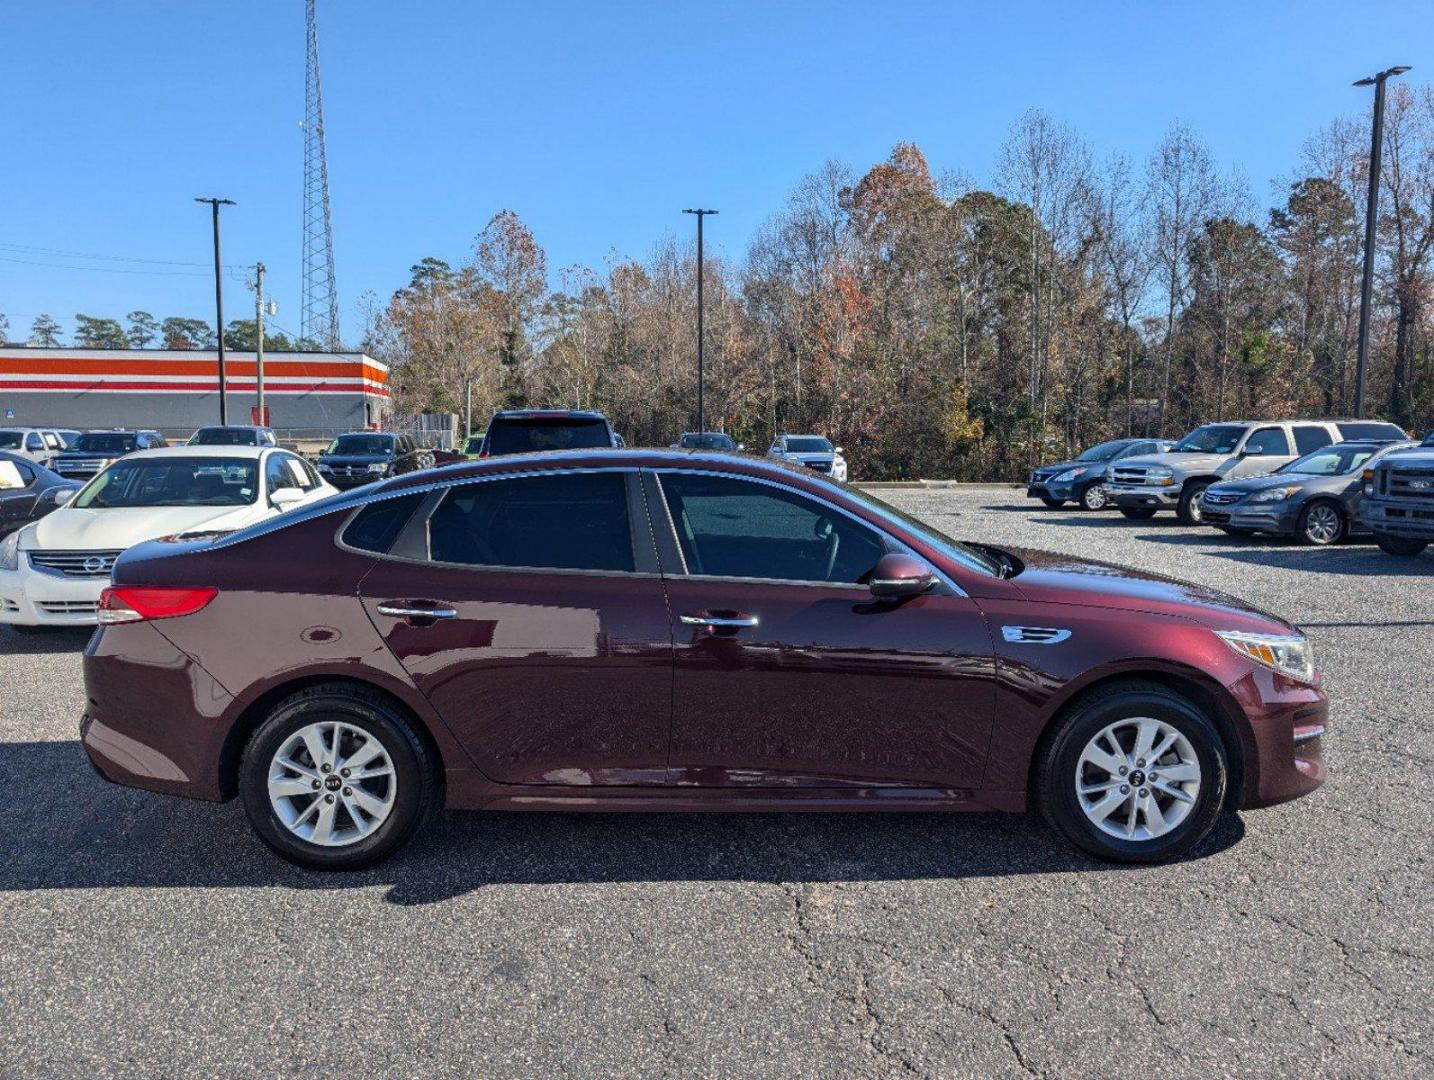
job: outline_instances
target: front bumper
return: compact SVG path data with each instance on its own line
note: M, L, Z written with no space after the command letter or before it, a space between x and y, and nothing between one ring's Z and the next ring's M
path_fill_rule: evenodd
M1240 503L1212 506L1202 500L1201 507L1201 520L1204 525L1286 535L1295 533L1299 514L1298 507L1286 502L1268 504L1252 504Z
M1325 782L1327 772L1321 749L1329 721L1329 702L1322 689L1298 682L1267 669L1253 670L1228 688L1244 712L1248 723L1244 782L1240 807L1250 809L1274 805L1304 796Z
M365 473L350 475L328 472L320 470L320 477L339 490L350 490L357 487L376 482L385 478L385 474L371 473Z
M1050 481L1029 481L1027 491L1027 497L1036 498L1045 498L1066 501L1077 499L1077 484L1072 482L1058 483Z
M1115 486L1108 482L1105 486L1107 497L1120 507L1161 509L1175 509L1179 504L1180 487L1176 486L1165 487L1145 486Z
M1395 501L1367 495L1360 504L1360 520L1372 531L1410 539L1434 542L1434 509L1425 502L1415 503L1411 500Z
M69 578L37 572L27 565L22 554L21 568L16 571L0 571L0 623L25 626L81 627L96 625L99 595L109 583L109 577L91 578Z

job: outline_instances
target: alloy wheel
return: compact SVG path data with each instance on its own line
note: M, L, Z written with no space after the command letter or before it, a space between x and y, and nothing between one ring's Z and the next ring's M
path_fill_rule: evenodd
M371 835L390 817L397 793L397 777L393 762L379 739L365 729L339 721L321 721L304 726L284 741L271 759L267 782L270 805L277 819L296 837L319 846L338 847L350 845Z
M1338 539L1342 530L1342 521L1337 509L1326 503L1318 503L1306 510L1305 527L1305 535L1312 543L1322 545L1329 544Z
M1081 499L1083 507L1088 510L1097 511L1105 509L1108 504L1108 497L1103 485L1097 484L1087 489Z
M1198 802L1201 782L1200 762L1190 741L1179 729L1166 722L1148 717L1132 717L1107 725L1087 743L1078 760L1074 780L1078 801L1089 823L1108 835L1124 841L1153 840L1180 826Z

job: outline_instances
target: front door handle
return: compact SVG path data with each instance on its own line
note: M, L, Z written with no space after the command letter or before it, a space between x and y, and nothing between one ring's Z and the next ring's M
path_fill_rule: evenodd
M680 621L684 624L688 625L727 629L734 628L748 628L757 626L759 622L758 616L743 614L739 614L728 616L722 616L699 612L680 615Z
M380 603L376 609L379 614L396 618L415 619L449 619L457 617L458 613L454 608L441 606L427 607L420 607L397 604Z

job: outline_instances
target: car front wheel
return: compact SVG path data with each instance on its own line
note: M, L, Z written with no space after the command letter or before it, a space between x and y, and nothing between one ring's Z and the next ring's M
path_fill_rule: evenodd
M1200 524L1202 519L1201 502L1205 491L1209 485L1205 483L1192 483L1183 490L1177 506L1177 517L1182 524L1189 525Z
M1100 482L1086 486L1080 494L1079 502L1083 510L1090 511L1100 511L1105 509L1110 503L1104 487Z
M1399 556L1418 556L1427 547L1427 542L1419 540L1387 534L1376 533L1375 538L1380 549L1386 553Z
M431 754L405 718L382 697L356 687L333 685L306 689L281 702L251 736L241 763L240 788L247 816L259 837L280 856L299 865L318 870L359 870L375 865L403 846L437 801L437 768Z
M1165 861L1185 854L1206 837L1215 824L1225 798L1228 769L1224 746L1209 720L1188 699L1157 684L1119 683L1086 699L1065 716L1039 753L1034 799L1052 828L1095 857L1115 862L1146 863Z
M1297 535L1302 542L1312 545L1323 546L1335 544L1343 538L1347 527L1344 515L1335 504L1325 501L1316 501L1302 511L1297 528Z

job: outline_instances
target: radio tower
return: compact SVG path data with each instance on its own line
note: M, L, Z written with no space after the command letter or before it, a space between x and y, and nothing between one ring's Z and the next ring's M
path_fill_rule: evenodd
M307 42L306 77L303 236L300 337L305 347L338 350L340 346L329 187L326 157L317 32L316 0L306 0Z

